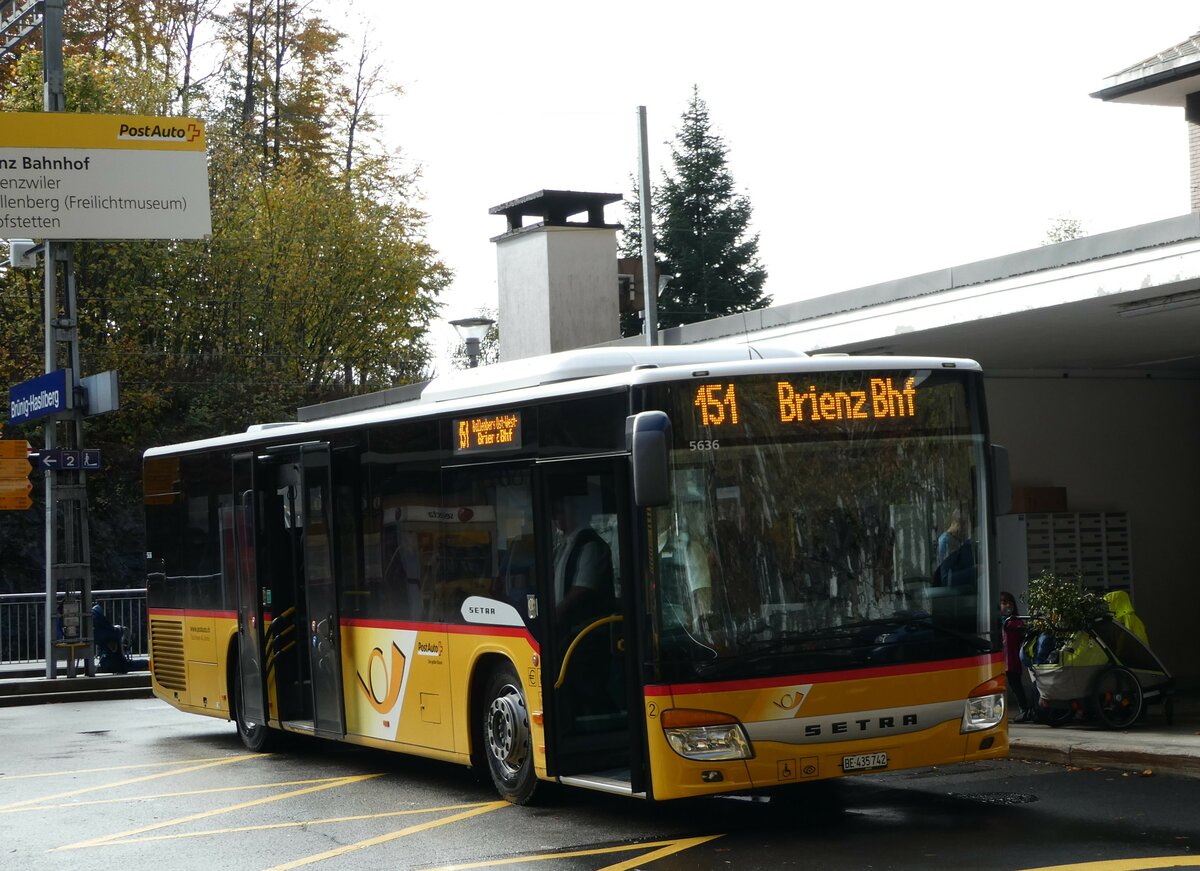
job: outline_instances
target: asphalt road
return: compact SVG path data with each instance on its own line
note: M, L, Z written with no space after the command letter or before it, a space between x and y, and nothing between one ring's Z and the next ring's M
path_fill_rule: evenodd
M728 798L657 804L564 789L553 790L539 807L517 808L497 801L491 789L457 766L319 742L302 742L285 754L256 755L245 752L229 724L181 713L154 699L0 708L0 867L11 869L115 868L138 869L410 868L631 869L925 869L929 868L1026 869L1065 866L1110 871L1200 864L1200 780L1009 761L862 777L769 801Z

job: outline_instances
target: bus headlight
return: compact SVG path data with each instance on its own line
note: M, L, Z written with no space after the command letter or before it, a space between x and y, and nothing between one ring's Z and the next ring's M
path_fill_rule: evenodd
M669 709L662 712L660 719L665 736L672 749L682 757L693 760L730 760L751 758L753 754L752 746L740 722L730 715L716 712L684 709Z
M967 698L960 732L966 733L983 730L997 726L1003 720L1005 712L1005 693L1001 692Z

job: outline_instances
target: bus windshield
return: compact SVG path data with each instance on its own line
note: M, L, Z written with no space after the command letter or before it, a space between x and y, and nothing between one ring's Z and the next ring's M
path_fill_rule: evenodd
M694 380L654 386L649 400L668 412L673 424L671 504L653 510L653 639L666 680L687 681L847 669L969 656L990 650L985 458L975 374L952 370L840 371Z

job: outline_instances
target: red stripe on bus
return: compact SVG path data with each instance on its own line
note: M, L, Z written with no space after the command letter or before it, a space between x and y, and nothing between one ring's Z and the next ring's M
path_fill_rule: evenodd
M540 652L540 646L525 627L520 627L474 624L451 624L429 623L389 620L352 618L340 620L341 624L348 627L394 630L409 630L421 632L432 632L462 635L483 635L512 637L525 639L535 650Z
M147 609L150 615L155 616L210 618L221 618L236 619L237 611L213 610L198 610L151 607Z
M535 648L539 646L525 627L500 626L477 624L446 624L374 619L349 618L340 620L340 625L352 627L372 628L396 630L413 630L423 632L443 632L451 634L482 635L495 635L526 638ZM214 617L236 618L237 611L172 609L164 608L149 608L148 613L157 616L197 617L201 618ZM273 616L270 611L263 611L263 619L269 621Z
M849 670L803 674L745 680L724 681L705 684L696 683L650 686L645 686L645 696L653 697L750 690L777 687L800 683L821 683L927 673L985 666L1002 662L1003 653L995 653L944 661Z
M526 628L520 627L486 625L429 623L389 620L349 618L340 620L340 625L351 627L372 628L391 630L412 630L420 632L443 632L449 634L472 635L495 635L527 639L536 652L540 650L540 646ZM201 618L214 617L236 618L237 611L208 611L160 608L149 608L148 613L155 616L197 617ZM271 612L264 612L263 619L269 622L272 618Z

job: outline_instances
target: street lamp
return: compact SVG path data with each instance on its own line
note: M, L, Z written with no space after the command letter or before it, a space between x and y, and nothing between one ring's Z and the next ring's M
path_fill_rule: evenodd
M465 344L470 368L477 368L480 354L480 342L486 335L495 322L493 319L481 317L470 317L451 321L459 336Z

